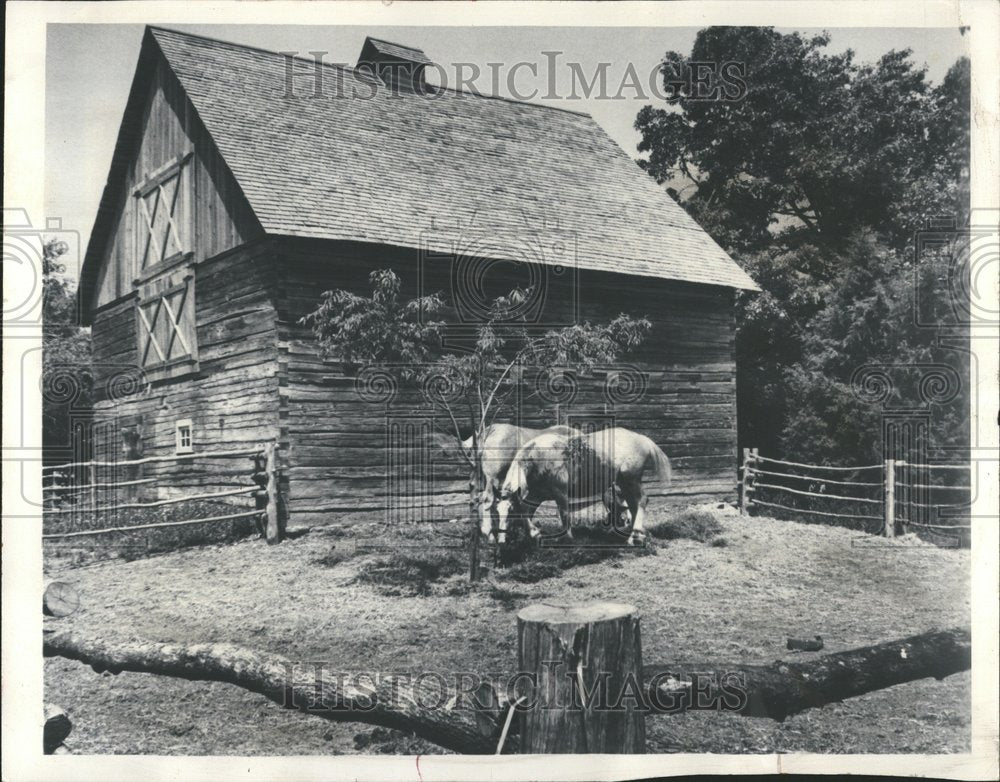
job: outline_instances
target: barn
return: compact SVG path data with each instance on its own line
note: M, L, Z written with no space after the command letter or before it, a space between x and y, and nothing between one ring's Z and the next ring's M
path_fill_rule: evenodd
M683 502L734 497L736 478L736 381L734 357L734 297L756 285L719 246L584 113L427 85L425 52L369 37L353 69L155 27L147 28L81 275L80 308L92 332L96 385L95 436L99 453L114 455L137 435L143 456L193 454L266 442L276 442L290 526L327 523L363 512L384 513L401 486L428 518L447 514L463 488L457 466L441 462L421 444L433 421L407 396L322 354L299 319L315 307L322 291L337 287L366 292L371 270L392 267L412 293L442 291L465 322L474 323L483 301L514 284L533 285L532 318L539 328L612 318L621 312L647 317L654 326L644 345L621 366L600 369L583 378L548 377L515 414L525 424L610 420L649 435L671 456L676 474L669 498ZM186 470L193 485L211 485L212 475Z

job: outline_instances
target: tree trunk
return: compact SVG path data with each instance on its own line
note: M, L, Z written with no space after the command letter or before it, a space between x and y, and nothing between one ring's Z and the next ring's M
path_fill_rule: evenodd
M76 588L65 582L53 580L45 582L43 589L43 614L47 616L64 617L73 613L79 608L80 598Z
M469 573L470 581L475 582L479 580L480 576L479 548L480 532L479 508L481 491L480 486L480 476L479 461L477 456L476 467L470 471L469 482L469 503L470 533L469 552L470 560Z
M286 708L296 709L334 721L358 722L411 732L444 748L471 754L491 754L495 748L495 737L480 732L471 707L447 709L451 692L432 683L412 684L404 678L380 677L367 673L355 683L336 673L336 667L319 668L300 665L279 655L263 654L229 644L204 644L190 645L132 641L117 643L60 632L44 634L43 649L45 656L61 656L88 664L98 673L145 672L197 681L220 681L235 685L264 696Z
M899 684L928 677L941 678L971 668L971 642L968 630L954 629L946 631L931 632L873 646L851 650L802 661L777 661L768 665L739 665L725 666L714 663L646 665L643 670L652 710L665 713L680 713L690 710L722 708L748 717L763 717L781 721L796 713Z
M651 705L652 713L681 713L688 710L725 708L744 716L782 720L790 715L879 689L931 676L940 679L971 667L970 633L961 629L934 632L803 661L754 666L711 663L640 666L639 624L633 608L614 604L598 604L576 609L542 605L525 609L519 617L521 684L534 672L539 680L528 696L555 705L548 715L529 700L524 709L520 752L642 752L641 723L635 724L634 710L568 709L558 703L580 704L578 660L588 704L631 706L634 691L625 673L642 674L640 698ZM494 696L476 710L449 687L417 686L383 677L354 688L340 677L310 668L303 670L284 657L258 653L229 644L182 645L131 641L115 643L62 632L44 632L44 656L60 656L88 664L98 672L142 672L200 681L223 681L263 695L283 706L337 721L358 722L409 731L445 748L464 753L487 754L495 751L502 713ZM613 673L605 682L597 678L603 665ZM693 699L695 680L709 685Z
M46 703L44 707L44 716L45 720L43 732L43 746L44 754L54 754L70 733L72 729L72 724L67 713L60 707Z
M639 618L635 607L624 604L600 602L582 606L533 605L518 613L519 657L520 671L538 678L517 693L528 699L521 713L521 753L645 753L645 714L641 707L642 695L641 675L642 669Z

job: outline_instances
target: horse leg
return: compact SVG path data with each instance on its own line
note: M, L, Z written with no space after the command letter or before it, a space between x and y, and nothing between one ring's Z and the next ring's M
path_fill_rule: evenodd
M644 525L645 509L649 498L644 494L640 480L622 482L621 489L633 519L632 530L628 540L628 545L636 545L646 539Z
M556 502L562 526L562 531L561 535L568 540L573 540L573 535L572 531L568 497L564 495L556 497Z
M530 539L537 540L541 535L541 530L534 522L534 516L541 503L535 503L526 497L522 502L522 506L524 509L523 520L527 528Z

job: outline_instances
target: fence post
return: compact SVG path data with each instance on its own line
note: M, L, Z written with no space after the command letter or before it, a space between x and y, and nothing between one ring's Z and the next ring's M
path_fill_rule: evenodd
M747 504L748 500L747 483L749 479L748 468L750 456L750 449L745 447L742 450L742 476L740 486L740 515L747 515Z
M97 467L94 459L89 462L88 469L88 480L90 487L89 491L91 511L96 516L98 511L97 494Z
M746 512L749 516L749 510L753 500L754 486L756 479L751 472L749 482L744 474L745 486ZM758 460L758 448L754 447L749 449L748 465L756 465Z
M122 442L122 451L125 461L135 461L142 458L142 450L141 431L137 425L134 429L125 428L121 430ZM130 484L126 487L125 498L126 502L133 502L138 501L140 496L139 486L133 483L140 479L144 472L143 465L129 464L125 470L125 481Z
M582 605L535 604L518 612L520 696L526 696L527 704L521 714L520 754L595 753L636 754L645 753L645 713L638 701L641 697L642 667L639 616L635 607L619 603L598 602Z
M895 465L896 463L894 459L887 459L884 463L884 536L888 538L895 538Z
M268 544L275 544L281 541L281 532L279 520L279 496L277 466L277 446L275 442L269 442L265 449L267 482L266 486L267 494L267 503L266 512L267 518L266 537Z

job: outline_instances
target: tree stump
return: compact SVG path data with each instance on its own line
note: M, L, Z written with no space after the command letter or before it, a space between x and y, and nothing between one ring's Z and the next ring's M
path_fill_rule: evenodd
M518 614L520 681L519 695L527 698L522 710L520 737L520 753L585 753L632 754L645 752L645 712L643 702L640 628L637 610L631 605L607 602L596 602L584 605L539 604L527 607Z
M79 608L80 598L76 588L65 582L53 580L45 583L43 589L43 615L58 617L64 617L73 613Z

